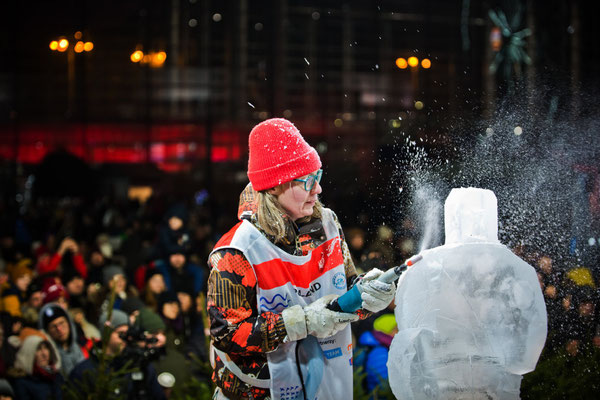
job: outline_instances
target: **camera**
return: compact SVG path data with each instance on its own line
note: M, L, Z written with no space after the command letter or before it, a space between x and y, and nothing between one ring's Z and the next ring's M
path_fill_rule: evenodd
M164 347L156 347L157 339L151 336L147 336L143 330L136 326L131 326L128 330L119 334L120 338L127 344L118 357L117 365L133 367L136 369L131 374L132 387L126 399L133 400L144 400L152 398L148 390L149 389L147 380L148 376L150 363L155 360L158 360L164 352Z
M126 331L119 334L120 338L127 344L121 354L122 359L127 360L132 360L134 365L146 365L151 361L159 359L162 353L162 349L155 346L152 346L158 342L156 338L147 336L138 326L132 326Z

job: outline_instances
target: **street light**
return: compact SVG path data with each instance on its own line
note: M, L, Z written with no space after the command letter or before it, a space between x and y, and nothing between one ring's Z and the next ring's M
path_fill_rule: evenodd
M76 41L74 45L70 45L69 40L64 36L50 42L49 47L52 51L57 51L61 53L67 52L68 80L68 98L67 113L71 114L73 107L75 95L75 86L74 82L75 78L75 53L91 52L94 46L92 41L86 42L81 41L82 35L81 31L76 31L73 36Z
M69 43L69 42L67 39L63 38L58 41L58 43L57 50L60 52L64 52L68 49Z
M402 69L406 69L408 65L408 64L405 58L397 58L396 60L396 64L398 68Z
M130 56L131 62L135 63L139 63L143 65L148 64L154 68L159 68L163 66L165 61L166 61L167 55L165 51L152 52L145 54L138 45L138 49L133 52Z

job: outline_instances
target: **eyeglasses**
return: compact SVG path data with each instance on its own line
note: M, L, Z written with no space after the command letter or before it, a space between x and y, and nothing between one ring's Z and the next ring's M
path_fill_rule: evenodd
M316 184L320 182L322 175L322 169L320 169L314 174L308 175L308 177L304 179L294 179L294 181L304 182L304 189L308 192L312 191Z

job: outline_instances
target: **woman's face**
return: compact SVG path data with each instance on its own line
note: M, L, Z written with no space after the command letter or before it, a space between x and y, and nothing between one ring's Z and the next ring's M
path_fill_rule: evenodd
M187 293L183 292L179 292L178 291L177 296L181 305L182 312L184 312L184 313L189 311L192 305L192 300L191 296Z
M20 291L26 291L28 287L31 282L31 277L29 274L25 274L18 278L16 280L15 284Z
M174 302L168 302L170 303L165 303L162 308L163 315L168 319L175 320L178 316L180 311L178 303Z
M314 207L319 195L322 191L322 188L317 181L311 191L305 191L303 182L291 181L273 188L269 192L277 197L278 201L288 214L290 218L294 221L298 219L312 215ZM308 175L301 178L299 179L306 179Z
M42 342L38 347L35 354L35 364L39 367L48 367L50 363L50 349L47 343Z
M116 292L119 293L125 292L127 285L127 281L124 275L122 274L117 274L113 279L109 282L109 286L111 289L114 287Z
M148 281L148 288L151 292L155 294L159 294L163 292L165 289L165 284L163 276L159 274L154 274Z

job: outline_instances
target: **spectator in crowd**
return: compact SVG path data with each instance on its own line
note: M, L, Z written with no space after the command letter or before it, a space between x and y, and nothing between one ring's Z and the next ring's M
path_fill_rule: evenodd
M60 278L56 277L47 277L44 281L42 291L42 296L43 304L54 303L60 305L64 309L68 309L69 305L69 295L66 289L61 282Z
M38 322L39 312L43 304L43 297L42 286L39 278L35 278L29 285L27 290L26 299L25 303L21 305L21 311L25 325L32 327L38 327Z
M39 326L42 331L58 350L61 366L61 372L64 377L68 377L70 372L77 364L85 359L84 353L78 343L75 325L68 312L59 305L55 303L49 303L42 307L39 318Z
M7 311L10 315L20 317L22 316L21 310L21 306L26 303L27 297L27 290L32 280L32 271L29 267L30 262L25 259L15 265L10 274L10 280L8 289L4 290L0 298L0 311Z
M202 269L197 265L189 261L186 254L178 250L169 255L164 262L156 263L156 266L163 275L167 290L174 292L185 291L191 285L195 296L202 291L204 279L202 275Z
M104 267L103 274L103 279L104 285L102 298L104 299L101 306L101 311L106 311L109 306L111 292L114 290L116 295L113 305L113 309L120 309L123 301L130 297L138 297L138 293L134 286L128 284L128 280L122 267L118 265L113 265Z
M158 311L158 299L162 293L163 293L167 290L165 282L164 277L160 271L156 268L150 269L145 273L145 283L142 294L142 298L146 306L150 307L154 312Z
M164 220L159 229L158 236L158 258L168 258L169 255L177 253L185 254L189 250L190 242L190 236L187 227L188 211L184 204L180 203L176 203L169 208L165 216Z
M185 326L180 304L176 294L169 292L164 292L159 296L158 309L158 313L161 317L165 325L165 329L164 333L166 337L165 350L166 355L158 361L154 363L158 374L165 372L171 373L175 378L175 388L183 384L190 376L190 364L186 357L185 353L188 345L188 339L185 335Z
M373 323L373 329L362 334L358 340L359 344L358 354L355 360L355 366L363 366L366 375L365 388L370 394L375 388L386 384L388 377L387 365L389 349L394 336L398 331L394 314L387 313L379 316Z
M37 269L37 273L41 276L49 274L61 274L62 272L61 263L65 261L64 258L67 257L72 266L84 279L87 277L87 267L82 256L79 251L79 246L75 240L67 236L60 244L57 252L50 256L49 254L38 258Z
M89 273L86 282L92 288L98 289L103 283L103 272L104 266L109 264L112 260L111 260L113 253L112 247L108 241L102 241L100 234L97 243L90 252L89 259Z
M193 297L191 292L178 292L177 295L181 308L184 330L184 334L187 343L186 354L194 354L202 359L208 359L206 344L206 338L204 330L205 329L201 314L198 311L199 304L198 299Z
M109 321L107 313L101 314L99 328L103 334L109 335L106 347L106 355L109 361L108 369L112 371L116 371L122 368L128 360L126 349L128 345L135 346L135 344L129 344L124 341L123 336L127 334L129 327L129 318L122 310L113 310ZM89 358L77 365L72 371L69 376L70 385L81 391L83 387L94 388L94 372L99 368L99 359L98 355L92 352ZM150 363L142 365L133 365L133 367L139 367L143 376L143 388L148 399L155 400L159 400L166 399L163 389L158 383L156 371ZM137 388L134 384L132 373L128 373L124 379L125 381L123 385L126 393L132 394ZM104 329L105 325L109 329Z
M62 400L62 391L61 386L64 381L60 373L60 358L56 349L44 334L38 331L28 336L24 339L16 356L15 367L13 370L13 386L17 399L45 400L49 399Z
M146 307L143 307L138 310L133 326L142 331L145 335L154 340L154 346L161 349L165 347L166 341L165 330L166 332L166 326L162 318L156 313Z

